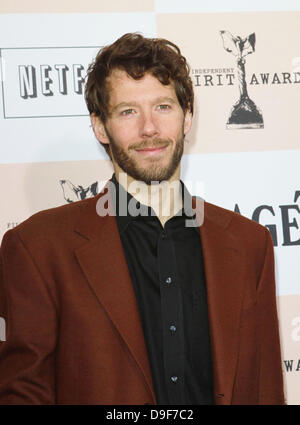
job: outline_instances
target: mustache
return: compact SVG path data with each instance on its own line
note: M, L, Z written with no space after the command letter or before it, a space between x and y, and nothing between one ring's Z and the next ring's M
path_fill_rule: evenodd
M139 150L155 148L160 148L165 147L172 143L172 140L170 139L155 139L151 140L146 140L141 142L133 143L134 144L130 145L129 150Z

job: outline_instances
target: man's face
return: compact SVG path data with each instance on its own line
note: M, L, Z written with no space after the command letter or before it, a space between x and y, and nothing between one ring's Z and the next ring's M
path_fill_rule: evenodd
M114 70L108 79L108 86L110 91L109 116L105 124L101 124L102 132L98 139L105 143L110 143L113 164L116 172L124 171L135 180L140 180L149 184L153 181L169 180L174 174L178 173L180 161L183 153L184 136L189 131L191 124L191 113L184 114L179 104L173 84L166 86L160 83L156 78L149 74L145 74L141 80L134 80L123 70Z

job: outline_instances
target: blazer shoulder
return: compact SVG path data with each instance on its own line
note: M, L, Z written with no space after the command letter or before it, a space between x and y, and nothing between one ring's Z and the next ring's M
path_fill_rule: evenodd
M16 232L22 239L29 240L51 237L55 236L59 237L64 234L69 230L73 229L81 213L90 205L95 202L95 198L89 198L87 199L56 207L40 211L34 214L9 231L7 232Z
M236 235L241 234L241 236L247 236L248 239L253 237L257 239L257 237L265 238L269 231L266 227L238 213L213 204L205 202L204 211L204 220L207 219L213 222L217 225L221 226L236 234Z
M237 213L217 206L209 203L205 203L204 218L204 226L206 219L211 229L212 228L217 225L221 231L218 235L230 236L232 243L235 247L236 250L243 251L248 259L248 261L252 261L259 277L261 272L267 251L272 252L273 250L273 243L271 234L266 227L252 220Z

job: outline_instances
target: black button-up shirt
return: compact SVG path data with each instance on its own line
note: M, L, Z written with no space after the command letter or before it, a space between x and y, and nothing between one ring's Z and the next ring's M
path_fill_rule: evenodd
M205 279L200 233L198 227L185 227L185 220L192 218L184 213L184 209L168 220L163 227L152 208L137 203L137 209L141 210L141 216L119 215L119 199L127 199L127 204L135 200L118 182L114 174L111 180L115 185L116 189L115 209L119 232L138 304L152 375L157 404L213 404L213 383ZM191 196L184 185L181 181L184 196Z

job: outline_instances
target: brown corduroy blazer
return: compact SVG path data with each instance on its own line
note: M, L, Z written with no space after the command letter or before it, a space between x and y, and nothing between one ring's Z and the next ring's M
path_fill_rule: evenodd
M0 253L0 314L6 321L6 341L0 343L0 404L155 404L155 397L148 358L135 296L121 242L115 216L100 217L96 211L96 204L100 196L38 213L4 235ZM215 404L284 404L284 399L274 277L273 245L268 229L233 212L205 203L204 208L204 223L200 226L205 268L214 375Z

